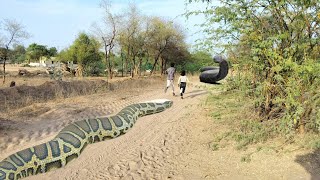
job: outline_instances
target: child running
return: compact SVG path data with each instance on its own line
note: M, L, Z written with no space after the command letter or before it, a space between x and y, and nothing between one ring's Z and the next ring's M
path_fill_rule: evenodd
M171 67L166 70L167 75L168 73L167 78L167 84L165 88L165 92L164 90L165 94L170 86L172 87L173 96L175 96L174 89L174 81L175 71L176 71L174 67L175 64L173 63L171 63Z
M180 93L181 99L183 99L183 95L185 91L187 82L189 82L188 77L187 79L185 70L182 70L182 71L178 80L178 87L180 87Z

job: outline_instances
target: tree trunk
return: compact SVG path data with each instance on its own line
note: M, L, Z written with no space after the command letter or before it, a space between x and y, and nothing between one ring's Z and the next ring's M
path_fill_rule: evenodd
M109 67L110 79L114 78L113 77L112 65L111 60L110 53L111 55L111 49L109 49L108 53L108 57Z
M155 61L152 67L150 74L151 76L153 74L154 70L159 58L161 53L160 53L155 57Z
M139 75L140 65L140 58L139 61L136 62L135 60L135 72L134 70L135 74L136 75L138 76Z
M123 57L122 59L122 69L121 74L122 72L122 78L124 75L124 66Z
M130 69L130 75L132 79L134 76L133 68L131 68L135 66L132 66Z
M129 58L131 57L129 57L130 53L130 47L128 44L127 51L126 64L126 75L127 77L128 64L130 60ZM133 73L130 71L130 75L133 76L131 74ZM129 37L128 40L129 42ZM130 67L130 69L131 69L131 68Z
M161 60L161 75L163 75L164 69L164 61L165 61L162 57Z
M125 60L124 69L125 76L127 76L128 68L128 60L126 56Z
M6 75L5 74L5 70L6 60L6 56L3 63L3 84L5 84Z
M105 49L105 57L106 65L106 69L108 73L106 76L107 76L107 80L108 79L110 75L108 63L108 58L106 48Z
M139 76L143 75L142 74L141 71L142 73L142 57L140 57L139 60Z
M3 65L3 84L5 84L6 76L6 71L5 73L6 68L5 65L6 67L6 62L8 54L9 49L7 45L7 47L5 51Z
M109 67L108 67L108 74L109 74L109 77L111 79L113 78L113 73L111 67L110 67L110 64L109 64ZM109 60L110 61L110 60ZM110 62L109 63L110 63Z
M159 49L159 52L156 57L155 60L154 64L150 73L151 76L152 74L154 69L156 64L157 64L158 60L160 57L163 51L164 51L167 44L167 40L166 43L164 47Z
M167 65L167 61L165 59L164 65L163 74L165 72L167 68L166 69Z
M121 56L122 70L121 74L122 72L122 78L124 75L124 58L123 60L124 56L123 58L123 52L121 48Z
M105 45L105 55L106 63L108 67L107 66L108 71L108 75L111 80L112 78L112 72L111 61L110 57L111 49L110 47L108 48L109 45L105 42L104 47Z
M134 57L132 61L131 74L132 79L133 78L135 73L135 65L136 67L135 63L135 59Z
M147 66L149 59L148 55L147 58L147 59L145 63L145 67ZM144 77L145 76L146 70L145 68L144 73Z

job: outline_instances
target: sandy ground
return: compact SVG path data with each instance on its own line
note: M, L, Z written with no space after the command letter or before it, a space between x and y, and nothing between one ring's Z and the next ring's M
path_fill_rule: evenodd
M169 90L166 95L163 91L164 82L160 82L147 88L124 89L116 92L70 98L52 102L38 104L25 108L16 115L8 117L11 121L0 140L0 160L12 153L47 141L53 138L61 128L72 122L86 118L111 115L116 113L127 105L143 101L162 98L173 100L174 104L170 109L160 113L139 118L137 122L129 132L115 139L89 145L78 158L74 160L64 167L47 173L29 177L25 179L50 179L54 180L59 179L69 180L74 179L92 180L99 179L209 179L318 179L317 171L308 172L308 163L304 166L297 162L297 157L306 155L307 152L300 151L284 154L278 154L274 151L262 150L251 155L251 162L241 162L241 158L254 150L239 151L235 149L231 142L216 150L211 146L214 135L220 129L206 114L204 102L209 93L219 93L199 88L195 79L194 86L187 87L187 92L184 99L172 95Z

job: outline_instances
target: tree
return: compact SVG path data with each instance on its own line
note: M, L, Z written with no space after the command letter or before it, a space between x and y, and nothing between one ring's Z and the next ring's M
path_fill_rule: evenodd
M80 33L77 38L69 48L67 51L67 57L78 64L77 75L78 76L82 77L85 69L83 68L89 67L90 64L101 60L101 57L99 52L100 46L99 42L93 38L88 36L86 33Z
M107 66L109 77L111 80L113 76L112 71L113 66L112 65L111 57L112 51L115 45L116 38L117 32L117 22L119 17L118 15L114 15L111 11L112 7L111 1L107 0L102 0L100 4L100 6L104 11L103 25L94 24L93 27L95 36L100 40L104 47L104 54Z
M189 73L193 74L200 71L199 70L199 69L205 66L207 66L213 64L213 62L211 54L205 51L198 51L190 53L187 50L187 49L182 50L177 48L172 48L173 52L171 52L171 57L168 59L172 59L177 65L177 70L181 70L183 69L187 71ZM165 55L166 57L166 52Z
M26 50L24 46L22 45L15 45L13 48L11 55L12 62L17 63L21 63L25 61L26 57Z
M32 59L33 60L39 61L42 56L48 56L49 52L46 46L45 45L41 45L34 43L33 43L29 45L27 49L27 55L29 63L30 63Z
M69 61L73 61L73 58L70 50L68 49L70 48L65 48L67 49L62 49L57 55L59 60L62 62L67 63Z
M124 16L123 22L125 22L121 27L119 34L119 42L121 50L121 54L125 59L126 63L125 64L125 69L127 69L129 65L127 64L130 62L131 71L131 75L133 78L135 74L137 74L139 67L139 63L137 62L138 54L141 53L142 44L144 43L144 38L142 26L143 22L143 16L141 16L137 7L136 4L130 3L129 7Z
M164 66L167 62L162 58L164 52L166 51L173 50L175 48L182 49L186 47L185 42L184 32L176 25L171 21L167 21L158 17L151 17L151 22L149 34L150 40L149 46L151 47L152 55L153 53L154 62L151 71L151 75L154 71L155 67L159 60L160 59L162 59L161 66L161 74L164 70Z
M48 55L49 57L53 57L57 56L58 52L59 51L55 48L57 47L52 47L48 49Z
M306 126L313 127L319 131L320 125L314 118L317 110L320 104L320 98L318 94L320 83L318 76L320 65L318 62L319 57L320 35L320 22L319 13L320 5L317 0L301 1L290 0L286 1L270 0L263 0L259 1L253 0L240 1L230 0L219 0L220 4L208 3L208 7L204 11L200 10L186 13L187 15L200 14L204 14L206 18L206 22L202 24L203 30L206 34L206 38L202 43L203 47L210 47L218 46L239 62L241 70L247 70L246 74L251 76L245 84L248 84L248 88L254 90L252 93L257 100L257 107L263 120L281 117L281 123L286 125L283 131L288 132L291 130L299 129L303 133Z
M5 72L6 68L5 70L6 61L8 60L9 52L9 48L13 45L11 44L19 43L21 40L26 39L30 36L29 35L24 29L24 26L17 22L18 21L7 19L5 19L3 23L2 33L0 35L2 35L2 37L0 37L0 46L5 49L1 59L3 59L3 84L5 83L5 79L6 77Z

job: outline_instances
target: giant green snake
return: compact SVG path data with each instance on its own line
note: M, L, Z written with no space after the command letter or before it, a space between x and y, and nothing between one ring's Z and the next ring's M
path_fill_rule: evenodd
M22 150L11 155L0 162L0 180L9 179L18 179L40 173L44 173L57 168L63 167L73 159L78 157L88 144L105 140L117 137L127 132L131 128L132 128L138 117L161 112L172 106L172 101L164 99L165 100L158 100L130 105L124 108L117 114L113 116L100 118L82 120L70 124L62 129L55 138L48 142L29 148Z

